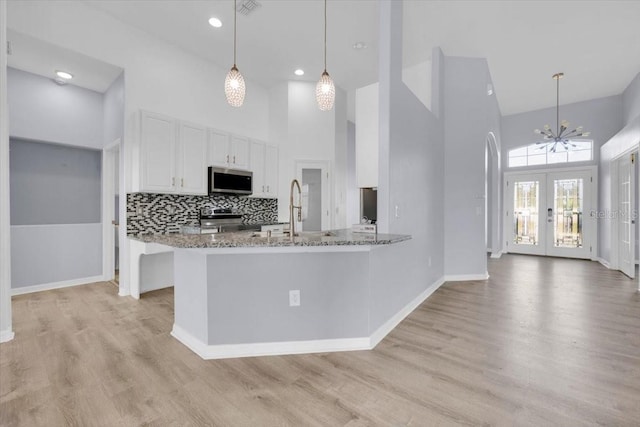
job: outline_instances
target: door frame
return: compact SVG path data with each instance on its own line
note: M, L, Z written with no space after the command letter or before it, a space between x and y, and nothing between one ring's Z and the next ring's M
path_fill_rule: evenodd
M616 156L610 160L611 182L610 181L611 189L611 207L612 211L619 211L618 185L619 175L619 160L634 153L640 154L640 146L635 146ZM619 253L619 219L617 215L610 215L611 223L610 246L610 258L608 266L609 269L620 270ZM640 185L636 182L633 197L640 197ZM635 253L635 258L639 255ZM637 221L635 226L638 226ZM640 276L639 281L640 284Z
M503 174L503 190L502 194L504 202L503 207L503 212L505 212L503 224L503 245L502 252L507 253L509 252L507 243L511 235L511 221L506 219L508 211L511 207L507 206L508 194L509 189L507 188L510 177L520 175L526 175L556 173L569 172L587 171L591 173L591 204L588 218L592 223L593 234L588 243L591 246L590 259L595 261L598 260L598 223L596 216L598 201L598 165L586 165L583 166L533 169L521 170L523 171L511 170Z
M331 162L327 160L295 160L295 167L296 171L295 175L302 187L302 169L321 169L322 195L322 210L327 212L327 215L322 215L321 228L323 230L330 230L332 227L332 187L333 189L332 183ZM297 222L296 227L300 226L301 224ZM302 230L302 227L296 229Z
M121 152L122 148L121 139L117 139L103 148L102 155L102 214L103 248L103 266L102 270L103 280L110 281L114 279L115 269L115 241L113 229L113 225L115 206L114 197L115 199L116 189L114 185L116 166L119 174L119 192L122 197L123 179L123 171L121 159ZM119 241L123 243L122 226L119 230ZM119 253L119 264L122 265L122 250ZM119 202L118 212L120 212L123 201L121 198ZM123 221L118 221L121 225Z

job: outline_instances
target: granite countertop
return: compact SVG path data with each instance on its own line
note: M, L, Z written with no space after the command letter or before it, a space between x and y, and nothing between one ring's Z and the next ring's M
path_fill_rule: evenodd
M302 232L291 242L288 235L274 234L269 238L266 232L257 232L247 231L210 234L180 234L176 233L164 234L141 234L129 236L127 237L147 243L156 243L178 248L221 248L244 247L272 247L295 246L327 246L350 245L384 245L396 243L411 239L410 235L354 233L348 229L320 232Z

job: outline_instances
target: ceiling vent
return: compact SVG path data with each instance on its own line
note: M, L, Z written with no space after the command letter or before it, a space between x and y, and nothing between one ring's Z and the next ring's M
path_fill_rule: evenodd
M251 13L262 6L258 1L254 0L246 0L237 5L237 9L238 13L239 13L246 16L250 15Z

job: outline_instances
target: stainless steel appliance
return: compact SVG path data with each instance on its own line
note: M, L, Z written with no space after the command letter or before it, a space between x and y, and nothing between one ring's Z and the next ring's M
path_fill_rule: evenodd
M261 226L257 225L242 224L242 213L235 212L231 209L227 208L222 208L214 207L212 208L202 208L200 211L200 232L203 234L209 234L223 232L227 232L247 230L259 230Z
M230 169L210 166L208 169L208 190L209 194L224 194L247 195L251 195L253 186L253 173L250 171Z

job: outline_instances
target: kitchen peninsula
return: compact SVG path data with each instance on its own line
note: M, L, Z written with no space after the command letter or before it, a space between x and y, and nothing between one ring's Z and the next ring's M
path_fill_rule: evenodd
M396 287L398 278L411 266L406 255L411 248L411 237L406 235L370 234L353 233L348 229L325 232L302 232L292 240L286 235L273 236L269 233L244 232L204 235L164 234L131 236L132 242L144 252L144 245L172 248L174 255L175 320L172 335L204 359L267 355L371 349L426 296L422 295L409 304L397 295L402 287Z

